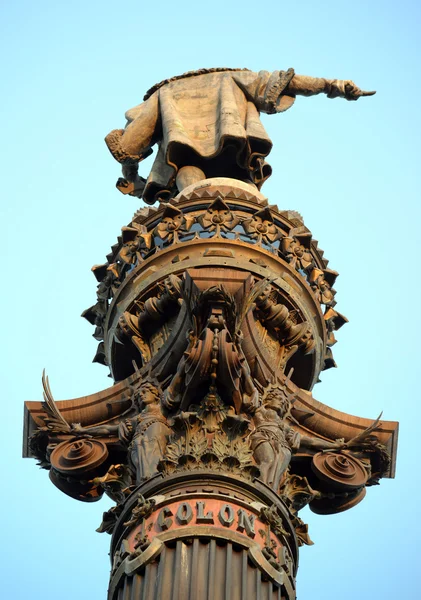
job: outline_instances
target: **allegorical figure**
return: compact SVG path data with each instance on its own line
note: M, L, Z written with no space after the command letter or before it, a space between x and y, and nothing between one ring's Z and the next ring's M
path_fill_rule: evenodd
M79 426L73 426L78 433L100 436L118 434L119 438L128 448L129 463L136 475L136 483L138 484L155 475L159 461L163 459L168 438L171 432L167 424L167 420L162 414L160 406L160 391L153 383L146 381L138 388L136 398L137 408L140 412L134 417L123 420L117 425L83 428Z
M323 440L318 440L302 435L294 430L288 423L287 416L290 406L289 400L283 389L276 387L268 391L262 405L256 410L253 420L255 428L250 437L252 451L260 471L260 478L277 492L283 475L289 466L293 452L298 451L301 447L305 447L317 450L332 449L340 449L344 444L342 440L331 442Z
M297 95L308 96L324 93L330 98L338 97L353 100L376 93L362 91L352 81L334 80L296 75L293 70L255 73L246 69L222 69L192 71L157 84L146 93L143 103L126 112L127 124L125 129L114 130L107 135L106 142L115 159L123 165L123 178L116 184L122 192L142 197L148 204L169 198L177 188L179 192L188 185L209 177L230 177L252 183L259 188L271 173L271 167L264 161L272 148L272 143L260 120L259 112L270 114L282 112L291 107ZM147 181L138 176L138 163L150 155L154 144L158 144L158 152Z

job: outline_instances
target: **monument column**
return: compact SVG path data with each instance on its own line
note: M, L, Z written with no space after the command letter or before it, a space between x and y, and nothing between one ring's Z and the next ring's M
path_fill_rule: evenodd
M81 501L96 501L105 494L113 501L97 531L111 535L109 600L215 600L294 599L299 546L313 543L298 512L306 505L322 516L350 509L364 498L368 486L394 474L398 424L346 415L315 400L311 392L322 370L335 366L332 351L336 331L348 321L337 310L333 285L337 277L298 212L278 209L259 190L271 171L265 159L272 145L259 120L259 111L281 112L291 106L296 96L320 93L354 99L366 94L352 83L296 76L292 70L257 74L244 70L210 69L163 81L148 92L144 103L127 112L129 125L108 135L107 144L124 171L116 186L123 192L157 205L138 209L113 246L104 264L92 268L98 283L96 302L82 314L94 326L99 345L94 360L108 367L116 384L102 392L74 400L54 401L47 377L43 376L44 402L26 402L25 455L37 457L61 491ZM158 142L158 153L147 181L138 174L137 166Z

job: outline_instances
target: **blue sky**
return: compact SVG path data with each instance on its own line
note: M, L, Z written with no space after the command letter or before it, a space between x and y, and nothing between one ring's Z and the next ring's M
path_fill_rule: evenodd
M304 511L315 545L301 550L298 589L299 600L416 599L420 593L418 498L421 490L417 474L419 406L420 279L418 273L420 210L419 199L420 139L420 6L417 2L343 1L257 3L248 1L178 2L58 2L16 0L2 3L0 10L2 66L1 89L3 142L0 146L2 175L3 323L1 362L3 368L2 503L3 526L2 597L10 599L105 599L108 580L108 535L94 533L111 501L107 499L88 506L62 495L32 460L21 460L23 400L41 399L41 370L46 367L56 400L92 393L111 385L105 368L91 362L96 345L90 325L78 315L94 302L96 282L89 267L102 262L123 226L127 224L140 203L122 196L113 186L120 172L102 140L110 130L124 126L124 111L140 102L146 89L160 79L204 66L225 66L272 70L294 67L297 73L354 80L361 88L378 90L376 96L355 102L301 97L286 114L262 117L275 146L269 158L274 174L262 190L274 205L299 211L340 276L336 283L338 307L351 321L339 332L334 354L339 367L323 374L313 396L338 410L374 419L382 409L384 419L401 421L397 476L368 491L365 501L348 512L325 518Z

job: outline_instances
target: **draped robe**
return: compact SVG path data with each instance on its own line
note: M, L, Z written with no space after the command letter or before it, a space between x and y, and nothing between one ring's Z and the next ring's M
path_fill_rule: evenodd
M115 159L124 164L139 162L149 154L153 145L158 143L158 151L143 193L144 201L153 202L162 191L170 189L174 184L177 171L184 166L196 166L203 170L207 177L223 176L252 181L259 187L271 173L271 168L264 160L271 150L272 143L260 120L259 112L271 114L287 110L293 103L295 98L287 93L288 85L294 75L294 70L270 72L264 71L257 73L245 70L229 70L192 74L164 82L141 104L126 112L127 124L124 130L113 130L106 138L106 142Z

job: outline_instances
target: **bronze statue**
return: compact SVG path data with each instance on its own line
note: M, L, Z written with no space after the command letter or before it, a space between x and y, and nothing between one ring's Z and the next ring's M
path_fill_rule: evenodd
M297 95L308 96L324 93L330 98L338 97L353 100L376 93L362 91L352 81L332 80L296 75L293 70L255 73L246 69L228 69L220 68L189 72L157 84L146 93L143 103L126 112L127 123L126 128L111 131L106 137L106 142L115 159L122 164L124 180L117 181L120 191L141 197L149 204L166 199L193 183L210 177L229 177L250 182L259 188L271 174L271 167L264 161L273 145L259 118L260 111L269 114L283 112L292 106ZM154 144L158 144L158 152L147 181L138 176L138 163L150 155Z
M279 387L275 387L268 390L263 400L263 404L257 409L253 419L255 428L250 437L252 451L260 471L260 478L277 492L283 476L289 466L293 452L303 447L314 450L339 449L344 445L343 439L332 442L305 436L296 431L288 424L287 417L290 410L290 401L285 391Z
M137 483L144 481L157 473L157 465L164 456L168 437L171 432L167 424L166 418L162 415L160 407L160 391L157 386L146 380L139 387L135 395L135 399L139 413L134 417L121 420L118 425L102 426L90 428L83 428L75 424L72 429L76 434L102 436L117 434L119 438L128 448L128 456L130 465L134 471Z

